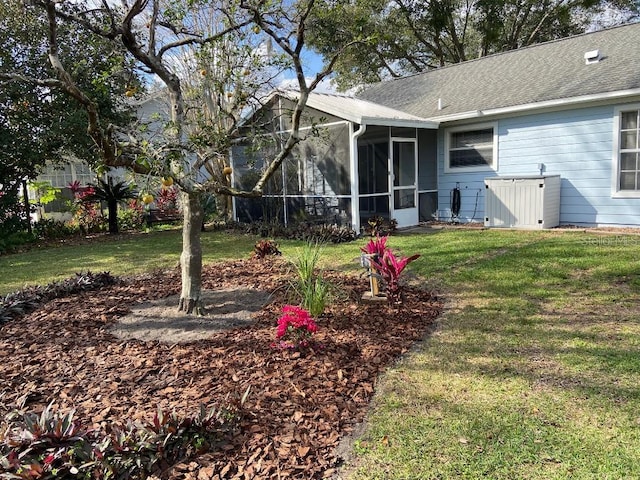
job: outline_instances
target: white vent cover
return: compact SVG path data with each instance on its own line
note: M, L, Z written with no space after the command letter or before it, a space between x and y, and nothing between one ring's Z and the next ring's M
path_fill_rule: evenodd
M597 63L601 60L601 58L599 50L591 50L593 51L589 51L584 54L585 63L588 65L590 64Z

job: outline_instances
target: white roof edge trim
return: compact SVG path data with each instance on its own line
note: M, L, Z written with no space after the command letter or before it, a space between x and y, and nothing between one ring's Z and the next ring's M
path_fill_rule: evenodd
M314 92L310 92L309 96L306 103L307 107L312 108L356 124L375 125L417 128L437 129L439 126L439 122L409 114L405 112L373 102L356 98L348 95L332 94L326 94ZM396 112L401 115L406 115L406 118L398 117L372 116L360 114L344 108L337 108L333 105L331 109L328 109L326 104L322 102L322 95L334 98L342 97L349 100L362 104L370 104L374 107L382 107L390 113ZM297 100L300 94L297 90L288 89L284 90L274 90L270 95L266 103L274 97L279 95L293 101Z
M317 97L310 97L305 104L310 108L313 108L334 116L356 123L373 123L376 121L383 121L387 122L391 121L406 122L412 124L424 122L434 123L413 115L405 114L408 118L396 117L374 116L362 115L343 108L337 108L334 106L330 109ZM361 104L371 104L372 107L383 107L382 105L350 97L345 98ZM390 114L394 109L388 107L384 107ZM397 111L398 114L403 114L406 112Z
M483 114L483 112L479 110L474 110L452 114L445 115L433 117L428 118L429 121L440 123L450 121L461 120L481 117Z
M439 129L439 122L428 119L423 120L413 119L388 118L378 117L363 117L360 120L355 122L361 124L375 126L373 125L399 127L416 128Z
M439 116L427 118L426 120L443 123L452 121L469 119L492 115L501 115L526 111L531 111L548 108L569 106L598 101L622 99L626 97L640 96L640 88L603 93L586 95L574 97L531 103L485 110L480 110L465 112L443 116Z

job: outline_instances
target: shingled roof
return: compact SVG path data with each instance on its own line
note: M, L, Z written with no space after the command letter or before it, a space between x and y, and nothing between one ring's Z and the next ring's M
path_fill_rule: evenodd
M502 53L433 70L403 78L379 83L358 94L359 98L428 119L444 121L448 118L464 117L466 112L470 117L500 109L527 109L564 100L569 101L595 100L600 96L621 96L640 95L640 23L636 23L581 35ZM600 60L586 65L585 52L599 52Z

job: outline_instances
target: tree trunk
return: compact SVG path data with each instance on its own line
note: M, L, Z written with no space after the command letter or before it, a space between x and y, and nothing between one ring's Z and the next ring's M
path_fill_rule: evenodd
M108 229L110 234L118 234L118 220L117 215L118 203L115 201L108 201Z
M22 187L24 199L24 205L26 216L26 225L28 233L32 235L32 229L30 212L31 208L30 206L28 192L28 188L26 180L22 180Z
M204 214L201 194L196 192L182 192L183 222L183 247L181 257L182 291L178 310L189 314L194 313L201 314L203 307L201 298L202 254L200 236L202 223Z

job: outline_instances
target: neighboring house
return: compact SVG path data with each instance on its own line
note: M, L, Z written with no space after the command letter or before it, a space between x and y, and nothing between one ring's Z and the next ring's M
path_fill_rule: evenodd
M59 199L37 208L32 219L36 221L43 217L59 220L70 220L72 216L69 211L68 202L74 198L69 185L77 181L81 187L86 187L90 183L95 184L99 175L83 160L69 156L66 162L59 164L47 164L41 174L37 177L36 182L48 182L51 186L61 190ZM167 101L163 94L156 92L146 97L143 101L129 101L137 109L139 124L145 124L150 137L162 128L162 120L168 117L167 110ZM117 181L143 180L139 183L144 184L145 177L137 178L122 167L110 169L107 175ZM29 197L35 204L38 200L38 192L31 186L29 190Z
M57 220L70 220L72 216L69 210L68 202L73 199L73 194L70 188L71 183L78 182L80 187L85 187L90 183L96 183L98 176L90 167L86 162L76 158L68 158L65 163L58 165L48 164L42 173L37 177L36 182L46 182L52 187L60 189L60 198L41 206L37 207L32 217L33 221L37 221L44 217ZM116 181L124 180L125 174L123 169L114 169L107 174ZM32 185L29 188L29 197L34 204L38 205L39 195Z
M68 185L77 181L82 186L86 186L88 183L95 182L96 175L85 162L75 159L71 159L62 165L56 165L48 164L36 180L36 182L47 182L50 186L60 189L60 199L37 208L33 216L34 221L38 221L41 217L52 218L58 220L67 220L71 218L66 202L74 198ZM37 204L39 199L39 195L37 191L31 187L29 189L29 197L31 201Z
M559 223L580 225L640 226L640 40L640 24L631 24L498 54L378 84L354 98L312 93L308 103L307 122L328 133L304 142L282 169L282 181L264 200L279 199L277 217L293 217L298 211L311 212L319 200L330 208L335 218L346 218L357 229L373 214L397 219L399 226L409 226L431 219L485 222L491 225L542 227L558 223L538 220L537 225L522 224L518 209L534 202L525 188L514 190L517 206L506 196L488 196L491 212L485 212L485 196L496 183L484 180L503 176L519 186L519 179L551 188L559 175L560 192L558 197L547 196L559 212ZM236 184L249 172L245 153L234 152ZM252 208L246 200L236 200L236 213L241 220ZM283 94L266 106L273 111L285 108L288 94ZM459 190L460 208L451 209L455 189ZM495 218L491 215L506 215L510 218ZM286 124L274 128L286 131ZM496 208L496 197L502 204Z

